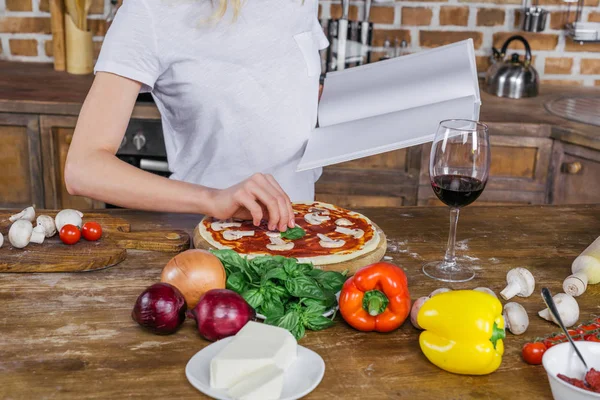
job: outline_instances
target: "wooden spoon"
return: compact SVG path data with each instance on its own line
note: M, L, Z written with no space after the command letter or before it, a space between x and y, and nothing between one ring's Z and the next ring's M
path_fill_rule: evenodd
M78 17L76 1L78 0L65 0L65 4L66 6L67 12L72 20L76 26L80 26L78 24Z
M84 30L87 31L88 29L87 17L92 4L92 0L85 0L84 3L84 9L83 20Z
M83 13L84 15L84 10L85 0L76 0L76 5L77 21L77 25L79 29L84 30L84 18Z

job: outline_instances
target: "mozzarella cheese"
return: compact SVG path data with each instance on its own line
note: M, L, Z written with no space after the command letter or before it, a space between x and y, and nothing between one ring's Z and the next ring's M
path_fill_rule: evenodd
M261 323L250 321L232 339L211 361L210 368L210 384L212 388L228 389L240 382L248 375L262 368L272 365L284 370L288 368L295 360L297 355L297 342L290 332L285 329Z
M228 390L227 394L234 399L239 400L278 400L282 393L284 378L284 371L272 363L248 375Z

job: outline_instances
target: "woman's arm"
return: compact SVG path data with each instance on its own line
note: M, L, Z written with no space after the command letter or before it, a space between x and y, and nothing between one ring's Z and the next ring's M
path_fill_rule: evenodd
M84 196L123 207L153 211L207 214L220 218L238 217L243 218L251 217L256 225L263 218L268 219L270 229L286 230L286 226L293 226L294 216L289 198L273 178L267 175L257 174L235 186L224 190L218 190L179 181L172 180L143 171L120 160L115 155L122 140L141 86L139 82L108 73L99 72L82 107L67 157L65 169L65 183L69 194Z

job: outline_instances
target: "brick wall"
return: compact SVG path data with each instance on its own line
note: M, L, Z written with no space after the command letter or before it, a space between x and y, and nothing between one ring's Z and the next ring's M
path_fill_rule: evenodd
M375 23L374 40L376 58L382 56L383 44L387 38L393 44L395 39L407 41L409 53L473 37L476 49L478 69L482 72L488 67L492 46L500 47L507 38L516 32L523 34L530 42L534 55L534 65L542 77L542 81L571 85L600 86L600 43L580 45L565 37L562 27L566 21L567 9L562 0L539 0L540 4L551 12L546 29L543 33L533 33L519 32L518 25L522 0L411 0L405 1L374 2L370 19ZM0 58L19 61L52 62L52 52L48 0L0 0ZM93 0L89 24L95 35L96 51L99 51L106 26L104 20L109 8L109 0ZM600 0L586 0L582 21L600 22ZM342 12L338 1L320 0L320 18L339 17ZM352 1L350 19L363 18L363 1ZM515 43L514 48L521 53L520 44Z

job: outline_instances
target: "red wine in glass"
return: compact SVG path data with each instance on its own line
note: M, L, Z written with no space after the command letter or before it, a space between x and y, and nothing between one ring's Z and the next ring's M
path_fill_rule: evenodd
M439 175L434 177L431 183L434 192L439 199L448 206L457 208L467 206L476 200L484 190L486 182L480 180L472 177L459 175Z
M475 276L473 269L468 265L468 261L457 260L455 253L455 245L457 225L460 209L472 203L480 196L484 189L489 175L490 157L490 148L488 127L476 121L455 119L440 122L432 144L430 156L429 174L433 190L437 197L450 208L450 231L446 251L443 260L430 262L422 266L424 274L434 279L449 282L467 282Z

